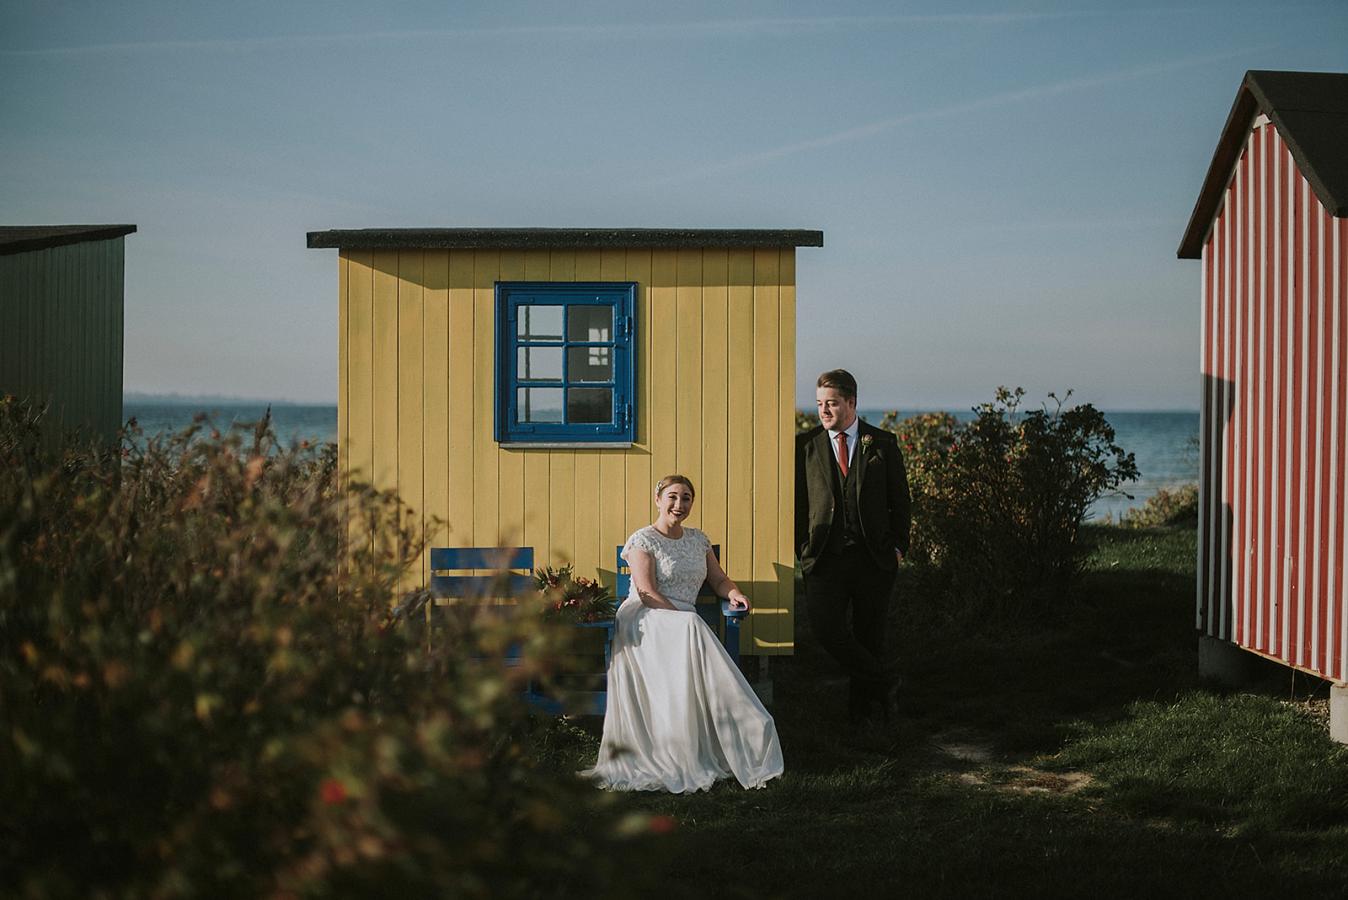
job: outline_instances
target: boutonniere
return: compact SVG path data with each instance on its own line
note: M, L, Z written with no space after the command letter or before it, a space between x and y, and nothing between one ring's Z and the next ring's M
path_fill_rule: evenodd
M873 435L866 434L861 437L861 445L864 450L868 450L873 442Z

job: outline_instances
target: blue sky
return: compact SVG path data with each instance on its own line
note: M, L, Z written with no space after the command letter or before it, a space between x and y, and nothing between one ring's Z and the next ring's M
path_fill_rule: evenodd
M1076 397L1110 409L1196 408L1198 264L1174 259L1177 244L1245 69L1348 71L1348 2L1147 4L1107 3L345 3L0 2L0 224L135 222L140 232L127 239L126 389L330 402L336 398L336 252L305 249L305 231L331 228L437 226L794 227L823 229L826 247L798 251L798 399L811 404L816 372L842 363L859 376L862 407L961 408L989 398L997 384L1022 385L1034 396L1073 387Z

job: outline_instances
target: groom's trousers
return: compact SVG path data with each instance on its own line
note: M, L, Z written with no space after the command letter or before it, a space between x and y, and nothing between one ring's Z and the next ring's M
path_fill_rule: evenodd
M850 677L849 714L866 714L883 699L892 678L892 666L886 654L886 638L890 605L897 572L880 569L863 546L855 544L839 551L821 556L804 579L807 611L815 639L840 664Z

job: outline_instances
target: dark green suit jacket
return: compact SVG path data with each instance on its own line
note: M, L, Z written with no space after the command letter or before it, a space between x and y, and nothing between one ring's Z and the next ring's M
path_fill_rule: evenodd
M908 552L911 516L911 499L903 460L896 435L859 421L857 441L846 489L855 491L864 544L878 567L886 572L897 568L895 549ZM843 502L834 473L837 464L826 428L820 425L797 436L796 461L795 544L803 572L808 574L827 549L832 527L842 528Z

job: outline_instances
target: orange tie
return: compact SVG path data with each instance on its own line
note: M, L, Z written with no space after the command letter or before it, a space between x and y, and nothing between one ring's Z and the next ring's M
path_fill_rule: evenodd
M847 477L849 469L848 462L847 436L845 432L841 432L836 437L838 448L838 462L841 473L844 478Z

